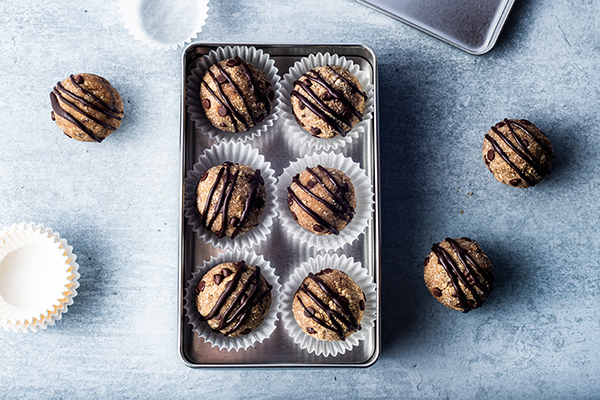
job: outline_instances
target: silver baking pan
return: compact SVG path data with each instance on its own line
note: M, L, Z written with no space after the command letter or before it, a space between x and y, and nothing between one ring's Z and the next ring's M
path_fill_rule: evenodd
M178 340L179 354L183 363L190 367L225 367L234 368L257 367L367 367L375 363L380 353L380 207L378 131L378 82L376 57L372 50L362 45L271 45L249 44L210 44L194 43L185 49L182 61L181 142L181 196L179 252L179 302ZM202 152L215 143L206 135L196 129L188 114L185 96L185 85L189 74L201 57L220 46L234 46L238 45L253 46L269 54L282 77L296 61L315 52L337 54L353 61L370 74L374 88L374 115L363 135L350 144L337 151L359 163L371 181L375 197L373 216L363 235L356 241L335 252L359 260L372 276L377 287L377 320L364 341L346 353L335 357L327 357L310 354L296 345L289 336L280 318L273 334L266 340L246 350L232 351L221 350L206 343L192 329L184 309L184 299L186 284L198 266L223 250L210 246L194 233L184 217L183 203L185 196L184 179ZM314 249L291 244L276 220L268 240L252 248L253 252L263 255L277 271L282 285L286 282L294 267L318 254ZM272 127L260 137L253 139L252 143L270 163L278 176L294 158L283 144L284 126L279 118Z
M356 0L362 3L439 39L457 47L471 54L480 55L489 51L494 46L512 8L515 0L375 0Z

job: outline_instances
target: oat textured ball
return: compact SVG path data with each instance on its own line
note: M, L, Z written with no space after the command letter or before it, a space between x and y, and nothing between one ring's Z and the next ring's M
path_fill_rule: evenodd
M288 207L295 221L306 230L319 235L338 234L353 218L355 213L356 201L355 191L350 178L341 171L333 168L328 168L318 165L317 167L307 168L293 178L292 182L288 188Z
M550 173L553 156L552 144L542 131L529 121L521 119L506 119L492 127L485 136L482 152L484 161L497 180L507 185L520 188L526 188L535 185L540 182Z
M56 85L50 95L52 109L51 116L61 130L68 136L79 141L90 142L101 142L120 127L124 109L120 95L107 80L97 75L86 73L71 75L66 79Z
M270 114L274 96L273 88L263 72L251 64L237 57L221 61L211 66L202 79L200 86L200 99L207 118L218 129L228 132L244 132L262 121Z
M325 138L331 138L339 135L344 136L359 122L363 119L367 98L358 79L346 69L335 65L328 65L315 68L304 74L298 81L294 82L294 89L291 93L291 101L293 112L297 121L302 128L316 137Z
M344 340L355 332L361 329L361 322L364 314L366 298L359 286L345 273L341 271L328 268L315 274L311 273L305 278L295 294L292 307L295 320L305 333L319 340L330 341L337 341Z
M203 226L217 234L219 238L226 236L234 238L251 230L259 224L260 216L265 206L266 192L261 172L245 165L226 162L222 165L213 167L201 175L196 192L196 203L197 213Z
M263 321L271 305L272 299L271 293L272 287L261 274L260 267L248 265L243 261L219 264L205 274L195 288L196 294L196 306L201 317L212 329L230 337L236 337L248 334L257 328Z
M487 299L493 288L494 278L494 269L489 259L476 241L466 238L451 239L447 238L439 244L434 244L430 253L426 258L424 264L424 279L429 292L441 303L448 308L466 313L471 310L480 307Z

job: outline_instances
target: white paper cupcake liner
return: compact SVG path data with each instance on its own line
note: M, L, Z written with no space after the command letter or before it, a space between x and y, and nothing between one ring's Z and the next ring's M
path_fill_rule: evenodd
M302 264L292 273L282 289L282 321L286 330L295 343L310 353L327 357L344 353L359 345L360 341L365 339L369 330L373 328L377 317L377 287L367 270L352 258L344 255L326 254L313 258ZM335 269L345 272L361 289L366 296L365 308L361 325L362 329L354 333L343 341L322 341L312 337L304 332L297 323L294 317L292 306L295 293L309 273L316 273L327 268Z
M231 47L227 46L213 50L202 58L191 72L186 83L186 102L191 120L195 122L196 128L213 139L219 141L226 141L243 142L262 135L277 120L281 103L280 77L272 59L260 49L252 47L240 46ZM201 81L205 73L214 63L237 56L264 72L266 78L271 84L275 94L270 114L261 122L256 124L247 131L235 133L222 131L214 127L207 118L199 97Z
M374 200L373 189L368 177L356 162L340 154L329 152L309 155L290 163L278 179L277 186L277 206L279 213L279 219L288 235L293 240L328 251L332 251L355 241L363 233L372 217ZM292 182L293 177L307 168L312 168L318 165L338 169L346 174L351 180L354 187L357 204L354 217L350 223L340 231L339 235L318 235L308 231L299 225L293 218L287 203L287 189Z
M294 145L301 148L306 146L318 150L334 150L351 142L364 132L369 120L372 119L374 99L373 85L369 74L361 70L359 66L352 61L336 54L323 53L317 53L301 59L294 64L283 78L281 84L282 99L281 110L282 119L287 129L287 134ZM344 136L338 136L331 138L319 138L313 136L298 124L294 116L291 103L291 93L294 88L294 83L305 73L316 67L326 65L336 65L345 68L357 78L367 96L366 106L363 115L363 120L356 125Z
M185 179L184 214L193 231L207 243L218 247L231 249L251 247L265 240L270 232L273 221L277 214L276 207L276 182L275 173L270 164L258 151L247 144L230 142L215 145L208 149L200 156L198 161L188 173ZM220 238L213 232L203 226L196 212L196 188L203 173L214 166L222 165L226 161L247 165L255 169L260 169L264 182L266 194L265 206L261 215L259 225L248 232L237 236L233 239L227 236Z
M67 307L73 303L73 299L77 294L79 274L75 255L65 239L51 229L39 225L20 223L0 230L0 323L4 328L19 331L35 331L46 328L62 318L62 314L67 312Z
M136 39L153 48L166 49L175 49L192 41L201 32L207 18L208 6L208 0L120 0L118 4L123 24Z
M188 281L185 294L184 303L185 314L188 318L193 330L208 343L222 350L244 350L252 346L256 343L261 343L271 335L276 328L275 322L279 319L278 315L281 307L281 285L274 269L261 255L257 255L247 250L232 250L212 258L206 262L193 273L192 278ZM196 298L195 287L204 275L212 268L222 263L229 262L236 262L244 260L246 264L260 267L262 275L272 286L272 303L261 325L249 334L233 338L213 331L207 323L202 321L196 307Z

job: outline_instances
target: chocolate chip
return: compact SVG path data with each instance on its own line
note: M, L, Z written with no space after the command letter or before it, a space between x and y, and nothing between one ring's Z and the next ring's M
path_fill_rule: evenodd
M306 107L304 103L300 103L299 108L301 110L302 110Z
M308 79L306 79L302 82L305 83L308 87L312 86L312 82L311 80L307 78Z
M327 101L332 99L331 93L327 92L322 96L323 100Z
M359 303L359 307L361 311L364 311L365 309L365 302L362 300L360 300Z
M533 124L529 121L525 119L521 119L520 121L521 123L530 125Z
M223 107L219 107L218 111L218 115L222 117L226 116L228 113L227 109Z
M203 181L207 179L208 175L208 171L207 171L203 173L200 178L200 181Z
M327 268L323 270L322 271L323 274L328 274L333 272L334 271L330 268Z
M513 186L515 186L519 185L520 181L520 179L513 179L509 181L509 184Z
M227 124L224 122L222 122L218 125L222 127L227 127Z
M55 115L53 110L51 113L51 117L52 121L55 121Z
M436 287L432 289L432 292L435 297L441 297L442 295L442 291L438 288Z
M359 323L358 328L359 331L362 330L362 324L360 324Z
M318 224L316 224L313 226L313 230L317 232L322 232L326 229L324 227Z
M314 308L310 307L307 307L304 311L304 315L307 317L311 317L315 315L315 311Z
M274 100L274 93L275 92L271 91L268 94L269 101L270 99L271 101ZM269 84L270 86L270 83Z
M202 101L202 105L205 109L209 109L211 107L211 103L209 99L203 99Z
M254 181L255 177L255 175L253 174L249 175L248 175L247 179L249 183L252 183Z
M426 266L428 264L430 256L429 258L429 254L425 259L423 265Z
M495 154L494 150L490 149L487 153L487 158L490 162L491 161L495 158Z
M310 189L314 188L314 187L317 183L317 181L313 179L310 179L307 183L307 187Z
M222 164L224 167L228 167L232 165L232 163L228 161L227 161Z
M461 239L465 241L472 242L473 240L467 237L462 237Z
M317 136L321 134L321 129L320 129L316 127L312 127L310 131L311 134L315 136Z
M249 334L252 330L250 328L246 328L243 332L242 330L242 334L244 335Z
M239 268L243 263L243 261L239 261L233 264L235 265L235 266Z
M84 82L84 78L80 75L76 75L74 78L74 81L78 84L82 84Z
M239 225L240 221L241 220L237 217L232 217L230 220L230 226L235 227L237 227Z
M215 284L220 285L221 281L222 283L223 277L221 274L215 274L213 278L215 283Z
M343 116L346 120L350 121L352 118L353 114L350 110L346 110L343 112Z
M292 198L289 196L288 195L287 201L288 207L291 207L292 206L294 202Z
M348 182L344 182L342 186L342 191L345 192L349 192L350 189L349 184Z
M227 277L232 273L229 269L225 268L224 267L221 271L222 276L226 278Z
M310 334L316 334L316 332L312 327L308 327L307 329L307 333Z
M264 199L263 201L262 197L256 197L254 201L255 203L255 207L259 209L263 207L264 205Z
M523 139L522 141L524 146L527 147L529 146L529 143L527 139Z
M500 128L504 126L505 124L505 122L503 121L500 122L495 125L496 128Z
M229 59L228 61L227 59L226 65L230 67L233 67L238 65L240 63L235 59Z
M218 83L222 84L226 82L227 82L227 77L222 74L220 74L217 78Z
M205 282L202 280L197 284L196 289L196 293L199 293L203 291L205 287Z
M298 218L294 212L291 212L293 218L296 222L298 219Z

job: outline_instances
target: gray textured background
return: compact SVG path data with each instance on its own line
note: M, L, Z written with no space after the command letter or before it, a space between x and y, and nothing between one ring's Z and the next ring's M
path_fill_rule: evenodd
M382 355L370 369L282 370L190 370L182 364L177 355L177 274L179 198L179 125L182 50L154 50L134 40L120 21L116 1L25 1L0 3L0 227L27 220L44 224L61 233L74 248L81 273L79 293L69 311L55 326L31 335L0 330L0 397L55 398L285 398L383 398L595 398L600 387L599 291L598 170L599 133L600 5L595 1L518 0L496 47L483 57L466 54L351 0L311 0L292 2L211 0L207 23L196 41L260 43L365 43L373 48L379 59L381 161L382 169ZM496 268L497 286L485 306L466 315L445 309L429 295L422 281L422 263L432 244L447 237L470 236L483 245ZM51 121L48 94L56 82L76 72L93 72L108 78L124 99L126 116L120 129L100 145L70 141ZM499 184L486 169L479 152L487 128L505 117L529 119L545 131L556 149L553 173L537 187L522 191Z

